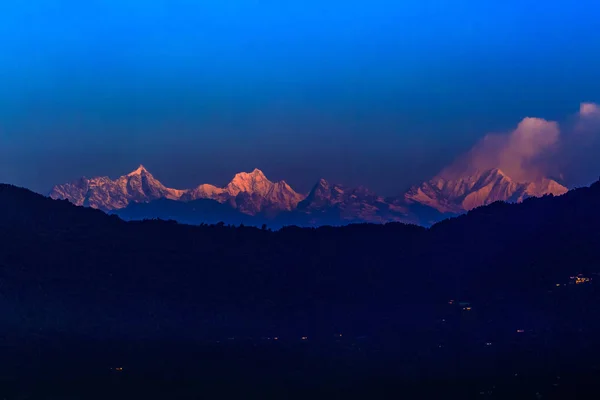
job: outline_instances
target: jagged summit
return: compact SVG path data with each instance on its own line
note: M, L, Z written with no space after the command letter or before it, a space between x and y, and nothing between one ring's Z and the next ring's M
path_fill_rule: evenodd
M67 199L76 205L93 207L107 211L124 208L131 202L142 203L162 198L173 200L188 201L200 199L210 199L223 203L228 202L234 207L247 214L254 214L267 210L274 212L278 210L292 210L305 197L295 192L286 182L282 181L274 183L268 180L262 171L257 168L250 172L242 172L235 175L230 183L223 188L208 184L202 184L193 189L178 190L166 187L151 174L141 163L137 169L114 180L107 177L85 178L69 183L55 186L49 196L56 199Z
M485 171L474 170L466 171L461 174L454 171L444 171L432 179L418 186L412 187L404 196L407 204L421 204L435 209L443 213L460 213L484 205L490 204L496 201L519 202L528 197L538 197L546 194L559 195L566 193L567 188L552 180L545 178L530 182L516 182L498 168Z
M155 178L142 164L137 169L114 180L107 177L83 178L70 183L55 186L49 196L56 199L67 199L75 204L109 211L125 208L131 203L147 203L160 198L186 202L202 199L212 200L225 204L245 214L274 216L282 212L295 211L309 215L316 225L324 220L317 215L326 215L328 224L336 221L373 222L397 221L429 224L440 219L442 214L457 214L498 201L519 202L528 197L538 197L546 194L561 195L568 189L552 179L544 178L529 182L516 181L498 168L486 170L476 170L465 165L448 167L430 180L412 188L402 196L385 199L362 186L351 188L329 182L325 179L319 179L306 196L296 192L283 180L276 182L270 181L260 169L235 174L229 183L222 187L209 184L202 184L192 189L179 190L167 187Z
M245 172L237 173L229 184L224 188L230 195L235 196L240 192L255 193L259 193L265 195L272 186L273 182L269 181L262 171L258 169L255 169L249 173Z
M127 176L129 177L136 176L144 174L149 174L149 172L141 163L138 168L135 170L126 175Z
M257 168L255 168L250 172L240 172L236 174L235 173L234 179L237 177L252 177L256 179L267 179L263 171Z
M364 187L349 188L339 184L333 184L324 179L320 179L313 187L306 199L298 204L298 211L308 214L310 223L316 225L327 223L367 222L378 223L395 221L396 222L416 222L413 217L408 215L405 208L395 205Z
M242 172L235 175L230 183L223 189L230 197L235 198L234 204L243 212L250 214L255 214L264 210L283 210L290 211L296 208L297 204L304 199L304 196L295 192L285 181L273 182L268 179L262 171L258 169L254 169L251 173Z
M107 177L83 178L73 182L55 186L49 196L55 199L66 199L77 205L101 209L106 211L123 208L132 202L147 202L162 198L177 200L181 198L185 191L169 188L153 177L144 166L140 165L137 169L114 180Z
M331 205L341 201L341 195L344 193L345 189L342 185L336 184L331 184L326 180L322 178L317 182L309 193L303 205L315 207L316 206L321 207L325 205Z

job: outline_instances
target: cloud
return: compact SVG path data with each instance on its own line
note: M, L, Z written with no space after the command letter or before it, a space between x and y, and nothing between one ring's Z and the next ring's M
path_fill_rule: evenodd
M581 103L578 112L560 126L557 122L531 117L524 118L512 131L500 134L488 134L482 139L468 152L459 158L442 172L443 177L452 179L472 174L475 170L484 171L497 168L517 182L526 182L535 181L545 177L555 179L570 187L589 185L600 176L600 105L589 102Z
M555 122L537 118L531 118L529 117L522 120L514 131L508 137L507 147L502 150L501 158L505 160L500 162L511 164L516 162L521 164L532 161L536 157L542 154L553 147L558 141L560 134L559 125Z
M561 145L561 158L555 161L560 164L565 174L565 181L570 186L583 186L589 184L600 176L600 144L600 105L593 103L581 103L579 112L576 116L573 128L565 133Z
M506 172L509 176L518 181L534 181L542 178L548 175L555 175L560 172L553 169L551 159L556 153L560 137L560 131L558 123L538 118L525 118L509 136L508 145L501 151L499 168Z
M588 141L590 137L598 134L600 129L600 105L593 103L581 103L579 112L577 115L575 127L574 132L580 135L588 135Z
M557 123L538 118L529 117L522 120L513 131L503 134L488 134L471 149L469 153L451 166L445 172L454 175L458 174L471 173L476 170L483 171L495 168L499 169L516 181L532 181L542 178L548 170L549 159L556 149L560 138L560 130Z
M584 119L591 118L600 118L600 106L594 103L581 103L580 106L579 116Z

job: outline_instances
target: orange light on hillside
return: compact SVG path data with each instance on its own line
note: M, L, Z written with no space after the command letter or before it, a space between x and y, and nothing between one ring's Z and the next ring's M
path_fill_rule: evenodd
M590 279L586 277L578 276L575 281L576 284L581 284L586 283L590 281Z

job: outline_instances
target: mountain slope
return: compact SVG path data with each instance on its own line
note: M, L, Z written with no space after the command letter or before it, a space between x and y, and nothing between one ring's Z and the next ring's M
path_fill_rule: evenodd
M133 203L146 203L159 199L190 201L201 199L209 199L228 204L246 214L253 215L265 211L274 213L292 210L305 197L295 192L284 180L275 183L268 180L261 170L256 169L249 173L237 173L230 183L223 188L207 184L203 184L193 189L180 190L168 188L152 176L145 167L141 166L134 171L115 180L105 177L89 178L82 178L73 182L55 186L49 196L54 199L66 199L77 205L97 208L106 211L122 209Z
M175 200L180 199L185 191L165 187L161 182L154 178L141 164L137 169L113 181L109 177L83 178L73 182L55 186L50 193L50 197L54 199L66 199L79 206L88 206L106 211L123 208L133 202L146 202L163 198Z
M301 226L329 225L341 225L353 222L407 222L428 226L446 217L462 213L477 207L498 201L519 202L528 197L538 197L547 194L560 195L568 190L554 180L543 179L533 182L516 182L500 170L450 172L446 170L429 181L412 188L401 197L393 198L383 198L363 187L349 188L333 184L321 179L306 197L296 192L284 181L272 182L258 169L248 172L237 173L224 188L204 183L193 189L179 190L166 187L149 173L144 167L140 167L134 171L115 180L106 177L84 178L74 182L55 186L50 194L53 199L66 199L77 205L88 206L106 211L121 210L132 204L147 203L162 199L185 202L189 202L202 199L215 201L244 214L257 217L256 225L261 225L265 219L273 221L272 225L279 226L294 224ZM200 220L196 207L178 207L177 213L185 222ZM161 203L155 206L144 208L144 215L151 217L150 211L155 210L159 213L153 217L164 216L163 209L166 203ZM225 208L220 208L219 215L225 216L227 221L239 221L236 213L224 212ZM126 217L141 214L137 209L120 214ZM211 222L216 216L205 215L200 218ZM202 208L206 213L216 210L211 206ZM187 209L189 216L184 216Z
M536 182L515 182L498 168L486 171L474 171L467 174L455 176L443 173L427 182L412 188L405 194L404 198L407 204L421 204L435 209L443 213L461 213L483 205L490 204L497 201L520 202L529 197L538 197L548 194L561 195L567 192L567 188L552 180L544 178Z
M250 173L237 173L232 180L224 189L234 201L235 206L241 211L248 214L253 215L264 210L275 211L280 211L284 210L289 211L295 209L297 205L305 196L297 193L284 181L274 183L268 180L261 170L255 169Z
M259 366L257 373L239 385L244 392L226 397L246 399L257 378L261 384L255 398L264 398L265 389L277 398L288 397L291 382L300 382L298 393L306 398L306 368L316 372L315 388L322 385L326 363L345 389L351 376L364 388L365 376L384 374L402 358L407 371L431 371L431 365L440 365L436 371L452 370L439 381L443 392L430 398L447 398L448 387L456 384L458 363L470 391L459 393L455 398L475 398L500 370L512 387L516 375L534 378L525 396L547 387L551 395L558 375L566 390L551 398L572 398L573 389L589 386L598 373L593 367L578 385L567 384L569 374L582 375L581 360L596 367L600 329L600 293L597 283L600 261L600 182L589 188L577 189L559 197L530 198L518 204L493 203L427 229L399 224L367 225L311 229L289 228L275 232L244 227L188 226L163 221L125 222L99 211L45 198L23 189L0 184L0 326L6 346L2 391L14 380L25 398L63 398L76 386L86 387L70 398L122 398L141 391L122 382L140 382L144 398L201 397L214 379L216 392L223 394L223 386ZM428 398L411 373L400 397L415 388L414 398ZM570 276L581 273L593 278L589 283L569 286ZM273 393L273 377L287 377L284 390ZM396 373L380 397L386 397L399 383ZM452 299L471 303L471 312L447 303ZM550 371L552 379L540 389L540 371ZM355 369L380 353L382 362ZM368 398L374 391L369 387L356 398ZM30 373L23 372L30 359L35 359ZM485 379L480 384L471 378L479 373ZM264 377L266 364L276 366ZM107 370L125 364L125 371ZM199 388L194 393L181 391L186 388ZM292 356L293 364L280 372ZM93 396L106 385L110 390ZM40 389L31 393L31 381ZM149 375L156 384L148 387ZM548 363L559 367L547 370ZM351 369L339 371L347 363Z
M0 271L2 275L3 325L7 330L58 331L89 335L127 334L142 337L154 333L163 337L198 336L219 325L226 332L255 329L261 336L268 329L282 329L286 322L305 331L316 325L323 328L328 335L339 329L378 324L377 318L398 320L398 305L436 302L446 306L448 299L468 299L485 317L485 327L491 319L514 333L515 320L506 325L496 318L513 318L574 274L600 272L600 229L600 182L591 187L574 190L561 197L529 198L518 204L494 203L426 229L402 224L368 225L313 229L289 228L274 232L259 229L180 225L163 221L125 222L96 210L76 207L65 201L55 201L22 189L0 184ZM502 308L492 319L485 311L487 306ZM525 317L518 323L536 324ZM565 309L569 317L578 307ZM427 320L436 321L435 315L426 315ZM579 321L598 321L590 316Z
M363 187L349 188L336 184L331 184L322 178L313 188L305 200L298 204L297 213L306 215L307 223L311 225L334 224L340 224L354 222L369 222L374 223L397 222L406 222L417 223L415 215L410 215L406 207L393 203Z
M294 209L304 196L295 192L285 181L275 182L269 181L262 171L255 168L251 173L244 172L236 174L233 178L225 187L221 188L212 185L204 184L186 192L181 199L186 202L201 199L211 199L222 203L226 203L244 214L255 215L265 211L274 215L282 211L289 211Z

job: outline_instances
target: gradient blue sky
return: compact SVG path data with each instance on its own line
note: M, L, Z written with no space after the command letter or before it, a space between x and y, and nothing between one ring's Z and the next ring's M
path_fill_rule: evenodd
M319 177L351 185L362 184L388 196L431 176L489 131L511 130L525 115L557 120L577 111L580 101L600 101L600 5L595 1L370 0L236 1L29 0L0 2L0 179L46 193L53 184L88 175L121 175L143 163L163 182L173 187L190 187L200 183L225 184L235 172L260 168L272 179L285 179L299 191L307 191Z

